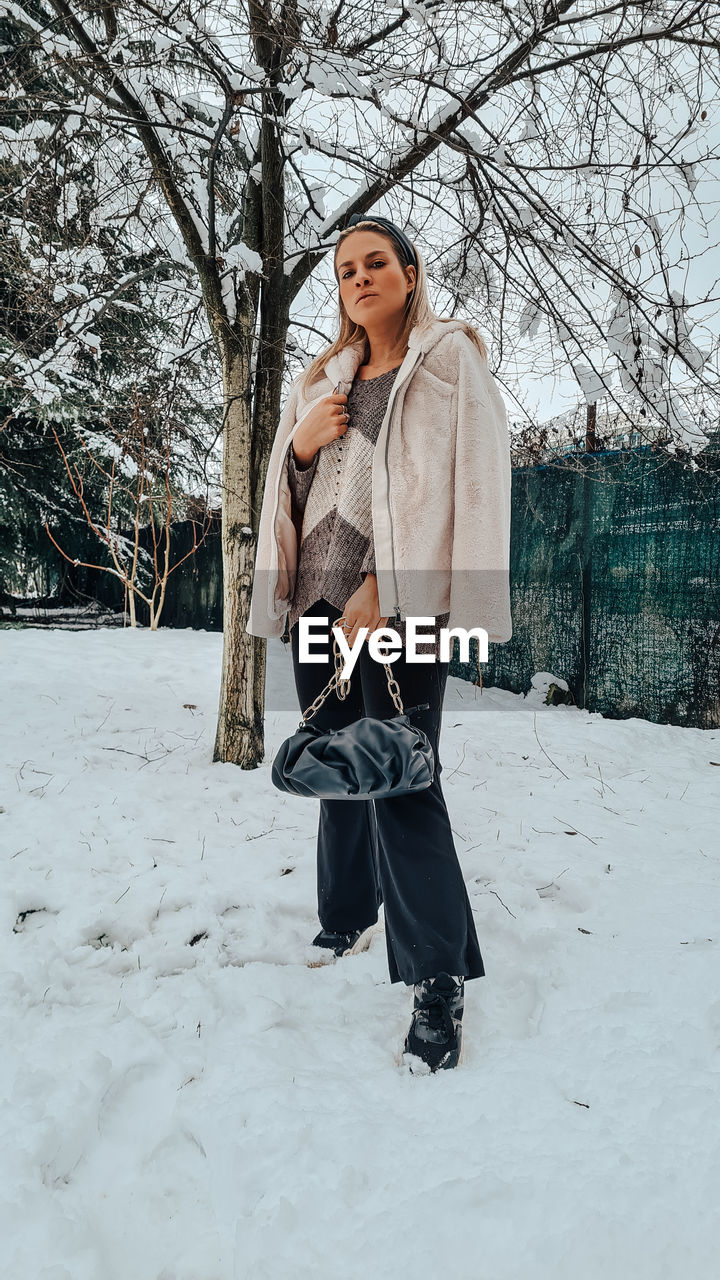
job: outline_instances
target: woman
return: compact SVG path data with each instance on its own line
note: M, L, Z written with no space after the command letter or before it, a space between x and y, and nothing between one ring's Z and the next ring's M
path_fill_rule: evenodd
M334 673L331 643L324 663L299 661L299 618L326 617L329 627L341 626L351 647L360 628L395 627L404 647L391 666L405 705L429 704L412 719L429 737L437 760L433 785L424 791L377 801L320 801L317 853L319 933L313 942L340 955L359 949L383 902L390 981L413 986L413 1010L404 1048L411 1070L416 1059L432 1071L456 1066L461 1052L464 981L484 975L484 966L440 783L439 737L448 663L437 658L440 627L484 627L490 641L506 642L512 633L509 597L510 451L504 404L488 368L483 342L467 322L437 318L429 306L421 257L403 232L386 219L355 216L339 235L334 256L340 318L340 336L293 383L271 451L260 522L248 633L263 636L280 635L289 622L295 682L301 709L306 710ZM384 666L371 658L364 642L346 700L328 697L312 718L320 728L338 728L365 714L382 718L395 715ZM406 618L433 618L436 636L417 648L425 662L406 660Z

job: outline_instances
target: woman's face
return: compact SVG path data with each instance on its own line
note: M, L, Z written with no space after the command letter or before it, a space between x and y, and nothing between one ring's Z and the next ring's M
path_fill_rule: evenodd
M399 322L406 304L407 297L415 278L414 267L408 267L406 273L388 239L372 230L359 230L353 232L343 240L337 251L337 272L341 298L350 319L370 330L384 329L394 318Z

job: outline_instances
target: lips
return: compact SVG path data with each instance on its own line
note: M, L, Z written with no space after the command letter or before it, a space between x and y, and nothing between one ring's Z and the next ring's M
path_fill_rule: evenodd
M365 300L366 298L378 296L374 293L370 292L360 296L358 300L359 301Z

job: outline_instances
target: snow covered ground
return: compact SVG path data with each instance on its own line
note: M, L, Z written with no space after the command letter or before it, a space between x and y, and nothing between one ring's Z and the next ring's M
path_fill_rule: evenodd
M389 984L382 931L366 952L314 967L316 804L276 793L268 764L279 742L297 726L290 654L278 639L270 641L266 762L255 772L212 763L222 637L197 631L0 631L3 730L0 784L3 1160L0 1274L6 1280L384 1280L403 1275L422 1280L716 1280L718 1263L720 976L720 733L623 721L449 679L442 741L443 783L488 975L467 984L464 1061L456 1071L416 1078L399 1061L411 1000L404 984Z

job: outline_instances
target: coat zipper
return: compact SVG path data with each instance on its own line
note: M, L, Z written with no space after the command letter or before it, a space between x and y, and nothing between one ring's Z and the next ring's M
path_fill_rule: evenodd
M392 399L385 443L384 462L386 473L386 485L388 513L390 522L390 544L393 578L396 598L394 608L393 622L400 624L402 620L399 599L399 593L396 572L394 549L394 541L392 511L390 499L390 478L388 462L388 451L391 426L394 418L397 395L399 388L396 380L391 393ZM422 357L422 351L418 351L415 359L403 380L403 384L407 382L409 377Z

